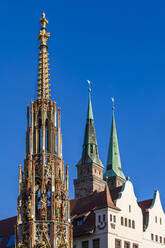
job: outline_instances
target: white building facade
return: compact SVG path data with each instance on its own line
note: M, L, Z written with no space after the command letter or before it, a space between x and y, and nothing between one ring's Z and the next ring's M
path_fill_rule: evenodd
M165 247L165 216L160 199L159 192L155 191L153 198L139 203L135 195L133 185L129 178L126 178L122 170L120 156L117 134L114 112L114 106L113 108L113 113L109 144L106 170L104 175L99 173L99 177L101 188L106 187L105 194L95 188L92 193L91 194L92 188L84 194L79 186L79 194L76 195L76 189L75 192L75 196L79 198L71 201L71 215L74 228L74 248L158 248ZM81 170L86 170L86 176L89 175L88 180L82 175L83 183L87 188L91 179L91 185L94 180L93 178L97 173L97 169L92 164L97 163L98 149L97 147L97 157L93 151L93 138L96 142L95 132L91 132L92 128L94 129L94 121L92 109L91 97L89 97L88 112L84 140L83 149L81 161L81 165L78 172L81 174ZM90 169L85 169L90 167L94 169L95 175L90 175L89 173ZM89 219L91 214L93 214L93 218ZM100 159L98 164L102 164ZM79 208L74 206L82 206Z
M156 191L153 198L151 202L151 206L145 210L147 214L143 216L142 208L138 205L137 199L134 192L133 185L128 179L123 185L121 190L118 194L118 198L115 200L115 204L118 209L108 207L101 209L95 209L95 228L92 233L90 233L74 238L74 248L129 248L158 248L165 247L165 215L161 203L158 190ZM146 217L147 224L144 228L144 223L143 221ZM82 222L82 228L83 226L83 220ZM81 218L83 219L83 215Z

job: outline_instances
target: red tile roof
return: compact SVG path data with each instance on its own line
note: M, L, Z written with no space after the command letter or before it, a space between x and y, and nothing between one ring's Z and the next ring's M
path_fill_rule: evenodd
M120 210L114 205L114 204L112 200L111 195L109 191L108 186L106 186L105 190L101 192L98 192L96 191L90 195L86 197L81 198L77 198L70 201L71 207L71 216L88 212L92 210L100 209L102 208L109 207Z
M89 234L94 232L95 226L95 215L94 210L101 209L109 207L117 210L121 210L115 206L112 200L110 192L108 186L106 186L105 190L101 192L96 191L92 194L86 197L80 198L75 199L70 201L71 205L71 218L73 225L74 237ZM81 219L79 218L83 219L83 224L80 226L77 225L77 219Z
M0 237L2 237L3 238L1 243L0 244L0 248L6 248L6 246L9 240L11 235L14 234L14 226L16 223L17 218L16 216L14 217L8 218L0 221Z

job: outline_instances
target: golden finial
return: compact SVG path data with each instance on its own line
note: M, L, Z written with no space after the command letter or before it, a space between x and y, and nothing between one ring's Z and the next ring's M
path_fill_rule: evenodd
M115 108L115 101L114 97L111 97L112 103L112 109L114 112Z
M44 11L42 14L42 18L39 19L40 23L41 23L41 27L40 32L38 38L38 40L41 40L41 45L39 46L43 46L43 45L47 46L47 41L50 36L50 33L46 32L47 28L46 30L46 24L48 24L48 21L45 16L45 15Z
M90 95L91 92L91 81L89 80L87 80L88 86L88 91Z
M50 33L48 33L46 28L46 24L48 24L48 21L45 16L45 15L44 11L42 14L42 18L39 20L41 24L40 32L38 36L38 40L42 41L41 42L39 47L40 51L39 56L39 64L38 71L39 69L38 76L38 99L49 99L49 91L50 93L49 85L50 87L49 83L50 79L49 78L48 57L48 55L47 48L48 50L47 41L50 36Z

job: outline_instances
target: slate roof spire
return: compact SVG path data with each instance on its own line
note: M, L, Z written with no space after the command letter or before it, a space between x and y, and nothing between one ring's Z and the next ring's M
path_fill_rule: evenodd
M93 112L92 108L91 95L91 88L89 88L89 97L87 114L86 125L84 137L83 147L82 156L78 164L78 165L82 164L95 163L100 166L103 167L102 163L99 157L98 151L98 147L95 130Z
M115 110L114 103L113 103L112 112L113 110L112 120L111 131L109 144L107 160L107 166L106 171L104 175L104 179L112 177L117 176L125 180L125 176L122 170L120 156L118 141L117 134L115 119L115 113L114 115ZM114 100L112 97L113 101L112 102L114 102Z

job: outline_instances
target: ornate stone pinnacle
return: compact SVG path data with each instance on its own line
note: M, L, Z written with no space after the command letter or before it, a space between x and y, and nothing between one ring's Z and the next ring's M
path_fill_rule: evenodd
M37 39L41 41L39 48L40 50L39 55L38 80L38 98L39 100L44 99L49 99L49 91L50 93L49 85L50 78L49 80L49 70L48 65L49 67L48 59L49 61L48 55L47 48L48 50L47 41L50 36L50 33L46 32L47 31L46 26L47 23L48 25L48 21L45 16L45 13L42 13L42 18L39 20L41 24L40 32Z

